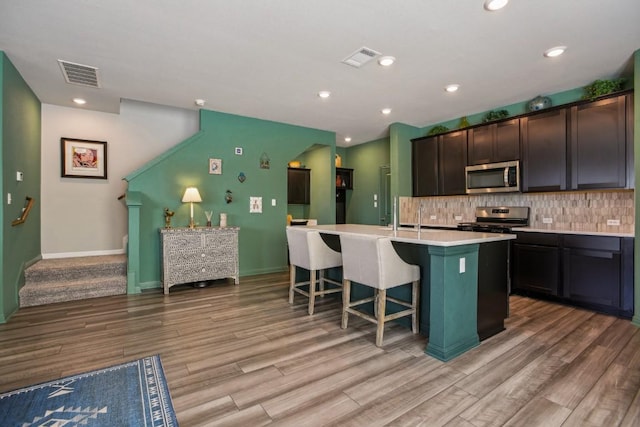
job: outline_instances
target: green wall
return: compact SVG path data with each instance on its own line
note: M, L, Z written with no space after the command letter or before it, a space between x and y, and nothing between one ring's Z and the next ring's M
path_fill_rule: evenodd
M41 153L40 149L41 129L41 105L38 99L3 52L0 52L0 97L3 101L0 105L0 161L3 169L0 175L3 201L0 216L2 223L0 229L2 245L0 249L0 271L2 282L0 286L0 323L4 321L19 308L18 292L24 283L23 269L40 258L41 235L40 228L40 201ZM20 216L26 195L36 200L27 220L22 224L12 227L11 222ZM24 179L21 183L16 181L16 171L24 172ZM6 204L6 196L10 192L13 200L11 205Z
M374 207L374 193L380 197L381 192L380 183L380 166L389 166L390 158L389 139L385 138L363 144L357 145L348 149L348 158L346 167L354 169L353 185L355 190L347 190L347 223L369 224L380 225L380 199L377 207ZM345 167L345 161L343 155L343 167Z
M139 230L130 222L128 234L139 233L139 254L129 254L130 267L137 276L137 288L160 287L160 253L158 229L164 225L163 208L167 207L175 212L172 223L176 227L187 226L190 207L180 201L186 186L197 186L204 202L195 205L194 214L197 223L205 225L204 210L214 210L214 225L218 225L220 212L228 213L228 225L242 227L239 234L240 272L242 276L281 271L287 268L286 238L285 231L287 209L287 163L312 147L312 152L305 153L306 166L312 168L312 201L308 212L325 223L334 221L335 203L334 181L325 175L333 165L335 149L335 133L206 110L201 110L200 119L201 131L127 176L128 192L137 192L141 201ZM261 196L263 200L263 214L249 213L249 196ZM222 175L209 175L208 169L208 158L222 159ZM263 152L270 158L270 169L261 169L259 163ZM225 201L225 190L231 190L234 201L228 205ZM247 179L242 183L237 179L242 171ZM243 155L235 154L235 147L242 148ZM276 200L276 206L271 205L272 198ZM326 197L334 202L328 205Z

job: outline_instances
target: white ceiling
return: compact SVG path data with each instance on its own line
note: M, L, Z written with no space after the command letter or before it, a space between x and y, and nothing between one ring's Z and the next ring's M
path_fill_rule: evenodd
M70 99L79 96L87 99L86 109L117 113L122 98L197 110L194 99L204 98L208 109L337 132L337 145L345 146L344 136L352 136L352 145L387 136L389 123L398 122L420 127L585 85L596 79L616 77L631 68L633 51L640 49L640 0L512 0L503 11L485 12L482 0L198 0L0 0L0 50L4 51L43 103L74 107ZM98 67L102 89L66 84L57 59ZM385 69L373 61L358 69L341 63L344 58L363 46L397 58L396 64ZM542 57L545 50L557 45L569 46L564 56L552 59ZM456 94L446 94L442 88L451 82L462 85ZM329 90L333 95L325 101L316 96L319 90ZM384 106L394 109L388 117L379 112Z

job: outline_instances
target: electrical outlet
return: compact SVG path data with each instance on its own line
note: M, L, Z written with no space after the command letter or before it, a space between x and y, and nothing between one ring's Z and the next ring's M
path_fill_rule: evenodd
M373 207L376 208L377 208L377 201L374 201Z
M276 199L272 199L271 201L271 205L275 207L277 204Z
M616 219L608 219L607 222L607 226L620 226L620 220Z
M454 215L454 220L457 221L461 221L463 217L461 216L463 215Z
M543 223L546 224L551 224L553 223L553 219L550 217L543 217Z
M374 194L373 196L373 200L376 201L377 201L377 194Z
M21 182L22 182L24 177L23 172L19 171L17 171L16 174L16 181Z
M437 218L437 216L435 215L430 215L430 220L436 220Z

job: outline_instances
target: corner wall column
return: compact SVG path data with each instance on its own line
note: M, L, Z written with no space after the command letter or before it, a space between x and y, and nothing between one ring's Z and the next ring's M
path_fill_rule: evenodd
M126 195L126 203L128 210L128 233L127 256L127 294L137 294L142 292L139 284L140 260L140 209L142 205L141 196L140 192L130 192L128 191Z

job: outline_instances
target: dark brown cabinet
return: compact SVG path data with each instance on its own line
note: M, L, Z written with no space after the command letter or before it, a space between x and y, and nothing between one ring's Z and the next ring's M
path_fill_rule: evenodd
M353 169L345 168L336 168L336 224L342 224L346 223L346 216L347 190L353 189Z
M526 192L567 190L567 109L559 109L520 118L522 141L521 163L522 175L522 190Z
M429 137L412 140L412 193L414 197L425 196L435 196L439 194L438 181L438 175L439 171L438 164L438 137Z
M627 183L627 157L627 139L629 115L627 106L630 102L629 97L625 95L571 107L570 112L571 134L570 142L571 162L571 184L570 188L574 190L602 188L624 188Z
M288 198L288 204L310 204L310 180L311 170L302 168L288 168L288 190L287 194Z
M489 163L494 163L520 159L520 129L519 118L490 124L469 129L468 134L468 165L477 165Z
M456 195L465 194L466 189L464 169L467 162L467 131L463 130L436 136L416 139L412 140L413 196Z
M559 236L555 234L537 233L517 233L517 238L512 247L512 291L531 291L551 295L558 295L560 279L560 249Z
M353 169L345 168L336 168L336 188L349 189L349 190L353 189Z
M512 244L511 259L511 274L512 292L522 294L541 297L548 297L558 301L624 317L631 317L633 313L633 238L605 236L521 232Z
M565 235L563 242L563 266L564 270L563 285L563 295L573 302L590 307L594 307L610 313L629 317L633 315L633 257L633 239L604 236Z

